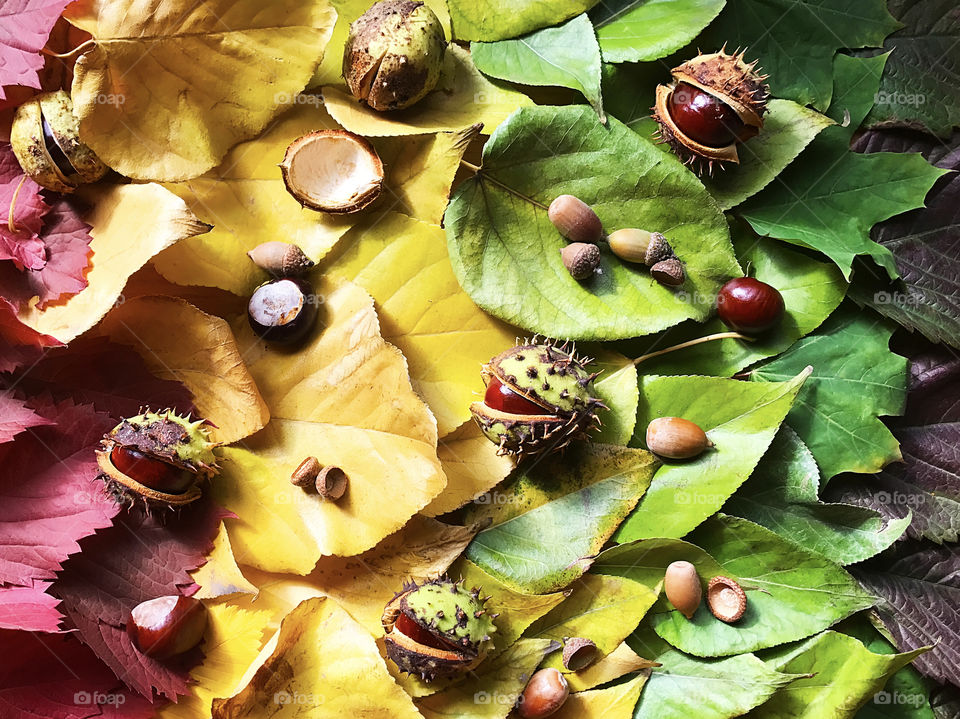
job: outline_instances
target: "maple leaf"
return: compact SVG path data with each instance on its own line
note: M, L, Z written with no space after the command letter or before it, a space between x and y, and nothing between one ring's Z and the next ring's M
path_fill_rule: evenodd
M30 427L54 424L55 422L39 415L27 406L25 402L16 398L9 394L0 395L0 443L8 442L13 439L16 435Z
M77 405L71 399L56 403L38 397L32 403L37 415L51 421L48 426L39 426L0 447L0 464L5 469L0 477L0 527L4 528L0 541L4 548L0 563L0 583L31 587L35 579L52 579L66 557L79 549L78 540L109 524L118 507L93 481L98 473L94 451L101 437L116 423L107 414L96 412L90 405Z
M76 719L80 717L111 717L115 719L146 719L154 714L156 706L124 689L112 672L85 646L70 634L36 634L20 631L0 631L0 657L16 657L16 661L4 661L0 666L0 714L6 719L36 719L41 716L56 719Z
M150 699L154 691L171 698L188 692L188 668L199 659L199 652L190 652L179 661L162 663L136 651L123 626L131 609L142 601L170 594L193 594L197 588L189 573L203 564L218 532L220 521L229 515L210 500L202 499L171 516L162 519L135 508L116 517L113 525L83 540L80 552L67 561L50 591L62 600L60 608L83 641L133 690Z
M44 63L40 50L44 47L54 25L70 0L7 0L0 8L0 100L5 98L4 85L22 85L40 89L40 83L38 74Z

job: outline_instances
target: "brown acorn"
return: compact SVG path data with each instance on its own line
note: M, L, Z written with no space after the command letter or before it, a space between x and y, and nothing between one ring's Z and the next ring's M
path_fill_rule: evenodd
M564 265L574 279L581 281L588 279L593 275L599 265L601 255L599 247L593 244L574 242L561 249L561 257Z
M667 600L688 619L692 618L701 602L702 596L702 589L699 576L695 566L687 561L673 561L666 569L664 580L664 590Z
M297 245L279 241L270 241L261 244L250 250L247 254L256 265L276 277L288 277L301 275L309 269L314 266L314 262Z
M659 137L687 164L694 165L697 172L712 174L714 164L740 161L736 145L756 135L762 128L770 88L763 82L767 76L756 73L756 62L746 63L743 52L731 56L722 49L716 53L700 55L672 69L673 83L658 86L653 116L659 126Z

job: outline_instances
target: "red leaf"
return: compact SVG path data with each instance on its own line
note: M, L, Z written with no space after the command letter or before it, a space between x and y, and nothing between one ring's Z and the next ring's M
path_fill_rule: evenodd
M16 160L9 143L0 143L0 229L0 260L12 260L27 268L34 270L42 269L47 261L44 243L39 237L43 219L49 208L40 194L41 186L24 175Z
M38 73L44 62L40 51L44 46L53 27L69 0L6 0L0 7L0 100L5 97L4 85L19 85L40 88Z
M19 321L16 308L9 302L0 296L0 373L13 371L25 364L36 359L39 355L39 348L62 345L62 343L52 336L39 333Z
M81 542L82 551L68 560L50 592L62 599L60 609L78 630L79 637L132 689L149 698L154 690L170 698L187 692L189 663L200 658L195 652L180 663L158 662L138 652L133 646L123 627L130 610L144 600L171 594L192 594L197 588L188 572L204 564L222 518L230 515L205 498L161 520L136 508L118 515L112 527L101 530Z
M96 412L90 405L76 405L71 399L55 404L37 398L30 403L41 417L55 421L55 425L38 427L0 446L0 497L0 547L0 583L31 587L35 579L51 579L69 554L79 551L78 540L108 525L119 509L94 479L98 473L94 451L103 434L116 424L108 414Z
M17 659L0 663L0 715L5 719L82 719L89 717L112 717L116 719L148 719L158 707L124 689L113 673L85 646L71 635L33 634L28 632L0 631L0 656Z
M62 616L56 609L57 599L46 593L50 582L36 582L30 587L0 587L0 628L44 632L58 632Z
M53 420L42 417L37 414L24 403L9 394L0 395L0 443L4 443L13 439L16 435L30 427L56 424Z

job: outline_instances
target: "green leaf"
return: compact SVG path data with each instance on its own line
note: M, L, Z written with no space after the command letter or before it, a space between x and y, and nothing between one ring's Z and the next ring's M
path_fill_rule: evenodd
M747 715L751 719L838 719L853 716L859 708L879 691L891 676L925 650L919 649L905 654L874 654L855 638L831 630L808 639L797 646L785 647L766 657L768 665L779 671L807 675L798 679L779 691L766 703Z
M592 436L593 441L611 444L627 445L632 437L637 415L639 392L637 381L637 370L632 360L608 349L600 349L595 353L595 366L590 367L592 371L601 371L600 377L595 381L596 394L609 409L601 412L601 425L600 432Z
M657 127L650 115L655 99L655 89L658 84L669 82L670 78L669 67L664 67L659 63L637 63L611 64L605 62L602 67L602 86L607 114L614 116L640 135L650 139L654 137ZM668 145L658 144L656 148L669 153Z
M640 444L650 421L659 416L680 416L695 422L706 431L714 446L693 460L667 462L658 470L647 494L617 532L617 542L652 537L681 537L719 509L748 477L772 440L807 376L802 370L797 376L759 392L755 389L758 385L730 379L686 376L642 376L640 383L641 396L634 442Z
M725 4L725 0L606 0L591 13L605 61L617 63L655 60L664 57L688 44L719 14Z
M748 48L750 59L758 57L764 72L770 75L770 85L775 96L791 99L803 105L810 104L821 110L829 106L832 92L831 65L837 49L880 45L888 33L897 28L897 23L887 11L884 0L862 0L854 4L846 0L768 0L759 3L753 0L729 0L725 9L700 40L703 47L722 46Z
M769 698L780 688L789 684L796 677L773 670L752 654L743 654L721 659L704 659L688 655L673 648L645 626L634 633L628 640L630 647L641 656L650 657L663 665L653 670L635 711L634 719L689 719L692 707L696 707L697 719L723 719L742 715Z
M943 102L942 98L957 98L960 94L960 21L954 0L889 0L888 6L892 14L905 25L885 39L884 48L892 51L885 69L876 104L870 112L868 123L891 123L913 128L920 124L932 133L945 137L960 123L960 106L955 102Z
M545 27L552 26L587 11L600 0L447 0L454 36L457 40L493 42L523 35Z
M759 238L741 223L734 223L731 228L734 235L734 244L740 263L751 268L751 275L777 288L784 297L785 313L780 324L749 342L730 338L700 344L642 362L638 367L646 374L697 374L729 376L756 362L784 351L802 337L816 329L840 305L848 285L834 263L817 261L811 254L766 238ZM716 316L703 324L687 321L656 336L629 344L630 350L636 356L729 329ZM715 296L704 296L690 298L714 306Z
M583 575L594 557L649 486L657 461L647 452L618 446L583 443L568 450L565 455L546 458L526 468L520 467L513 480L497 493L506 500L476 505L467 514L467 522L490 520L491 526L478 534L467 548L466 557L509 587L523 592L544 593L562 588Z
M570 587L571 595L558 606L532 624L526 632L526 636L554 639L561 642L567 637L586 637L594 641L602 657L615 650L628 636L657 599L657 594L645 585L624 578L604 575L586 574ZM548 659L547 665L566 673L559 651Z
M608 128L599 124L591 111L583 106L521 108L497 129L483 148L483 170L459 186L445 216L450 259L461 285L478 305L494 315L533 332L573 339L608 339L632 337L655 332L689 318L704 320L711 308L686 302L651 278L645 267L622 262L604 250L599 272L582 284L573 279L561 263L560 250L566 243L548 219L546 208L557 195L572 193L593 207L607 228L637 227L664 232L686 266L687 280L683 288L688 293L713 294L727 278L741 273L734 257L724 217L696 177L677 160L611 117Z
M739 210L759 234L768 235L823 252L836 262L849 280L853 258L859 255L870 255L895 278L896 267L890 250L871 241L868 233L874 224L905 211L923 206L925 196L943 171L930 166L920 155L884 153L865 155L849 151L849 138L871 107L885 56L866 60L838 55L834 65L834 99L828 114L837 120L849 113L849 125L828 128L778 177L778 181L753 198Z
M894 328L890 323L864 311L845 306L833 315L816 333L799 341L782 355L752 371L750 379L759 382L786 380L804 367L813 366L813 373L807 381L787 419L787 424L797 433L813 454L826 481L840 472L875 473L889 462L901 459L898 441L877 417L902 413L904 407L907 360L889 350L889 340Z
M681 558L694 563L703 582L720 574L738 581L747 592L746 613L737 623L729 624L717 620L703 603L690 621L663 600L649 617L657 634L682 651L698 656L727 656L775 646L810 636L859 611L872 606L875 600L844 570L824 557L785 540L767 529L743 519L717 514L690 535L688 543L677 540L652 539L621 545L603 552L594 563L594 572L627 577L658 589L668 562Z
M885 522L877 512L848 504L826 504L818 501L819 471L813 456L789 426L782 428L750 478L724 506L724 511L741 516L764 526L798 545L819 553L841 565L863 561L888 547L901 536L910 522L910 516Z
M723 209L729 209L738 205L770 184L802 151L821 131L834 123L829 117L788 100L773 99L769 102L762 132L755 138L738 146L739 165L725 165L724 171L703 179L708 189Z
M566 87L582 93L600 117L601 121L605 122L600 86L601 66L600 49L592 26L586 15L578 15L560 26L542 29L523 37L490 43L480 42L471 43L471 53L475 66L484 74L500 79L526 85Z

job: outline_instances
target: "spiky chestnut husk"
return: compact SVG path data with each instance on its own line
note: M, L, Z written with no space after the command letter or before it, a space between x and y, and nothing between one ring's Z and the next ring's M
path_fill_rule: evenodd
M470 407L472 415L486 437L499 445L498 454L532 455L563 450L572 440L583 438L600 424L596 411L607 408L596 395L594 381L600 372L590 373L586 367L593 361L588 358L578 358L566 343L559 345L550 340L538 341L514 347L498 355L483 367L481 374L487 386L494 377L510 390L543 409L543 414L514 414L491 407L484 401L474 402Z
M124 420L104 436L96 453L101 472L97 478L105 483L107 491L117 503L128 508L141 501L148 510L166 510L186 505L198 499L202 493L199 483L217 474L218 468L213 450L218 444L209 441L204 419L192 420L190 416L182 416L170 409L159 412L141 410L141 414ZM195 479L185 490L176 493L160 491L144 484L120 470L111 456L117 447L132 450L192 474Z
M410 582L386 605L382 618L387 656L403 671L418 676L428 683L439 677L456 676L476 666L484 657L496 628L493 620L497 617L488 612L479 587L467 591L462 582L455 582L445 575L421 584ZM408 635L399 630L398 623L412 622L419 637Z
M659 137L687 164L693 164L699 175L705 170L711 175L715 164L722 166L723 162L739 163L737 144L757 134L763 126L763 120L770 89L764 82L767 77L756 72L756 61L746 63L743 51L729 56L722 48L718 53L700 55L672 69L673 82L669 85L658 85L653 116L659 126ZM721 147L712 147L698 142L684 133L674 120L669 109L670 98L679 83L686 83L705 92L731 108L745 126L739 137Z
M43 187L60 192L69 193L82 184L96 181L104 175L108 169L88 146L79 139L79 122L74 114L71 98L65 91L60 91L38 95L19 107L14 117L10 138L12 149L25 173Z

